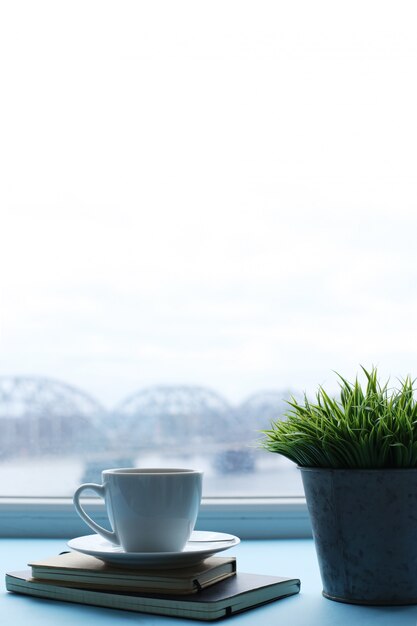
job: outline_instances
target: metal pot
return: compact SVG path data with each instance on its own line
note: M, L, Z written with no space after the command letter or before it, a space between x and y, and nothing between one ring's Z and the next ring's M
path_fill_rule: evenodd
M300 467L323 585L323 596L337 601L360 604L384 605L417 604L417 469L333 469Z

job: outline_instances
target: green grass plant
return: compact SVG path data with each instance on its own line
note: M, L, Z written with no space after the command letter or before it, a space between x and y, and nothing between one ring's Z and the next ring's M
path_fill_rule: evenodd
M293 398L288 402L289 407L284 420L273 421L269 430L262 431L264 438L260 443L261 447L271 452L281 454L302 467L345 468L361 469L366 468L417 468L417 402L414 396L414 382L409 376L399 382L399 388L389 388L389 381L382 383L378 380L377 368L373 368L369 371L362 367L366 380L363 386L357 378L352 384L338 374L340 395L338 399L329 396L323 388L319 386L314 403L308 400L305 394L302 403Z

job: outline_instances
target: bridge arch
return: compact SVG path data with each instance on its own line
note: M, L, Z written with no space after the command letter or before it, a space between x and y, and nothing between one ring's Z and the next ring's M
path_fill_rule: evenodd
M0 452L2 456L74 453L105 445L105 436L99 426L105 410L92 396L77 388L57 380L45 377L25 376L0 376Z

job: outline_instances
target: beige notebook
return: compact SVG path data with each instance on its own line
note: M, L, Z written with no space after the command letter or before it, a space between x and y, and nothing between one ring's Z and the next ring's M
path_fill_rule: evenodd
M211 557L194 566L185 568L161 570L150 570L115 567L91 556L75 552L67 552L39 561L27 563L32 569L32 577L39 580L52 581L58 584L63 583L67 586L90 588L117 589L123 591L142 591L160 593L190 594L212 585L231 576L236 573L236 557Z

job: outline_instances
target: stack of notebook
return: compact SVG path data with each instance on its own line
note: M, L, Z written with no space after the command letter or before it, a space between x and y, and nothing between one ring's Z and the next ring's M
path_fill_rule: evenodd
M144 570L116 567L91 556L71 551L39 561L29 563L30 571L6 573L6 586L9 591L38 597L148 613L186 617L208 621L237 613L299 592L300 580L294 579L236 572L236 557L210 557L196 566L177 569L155 570Z

